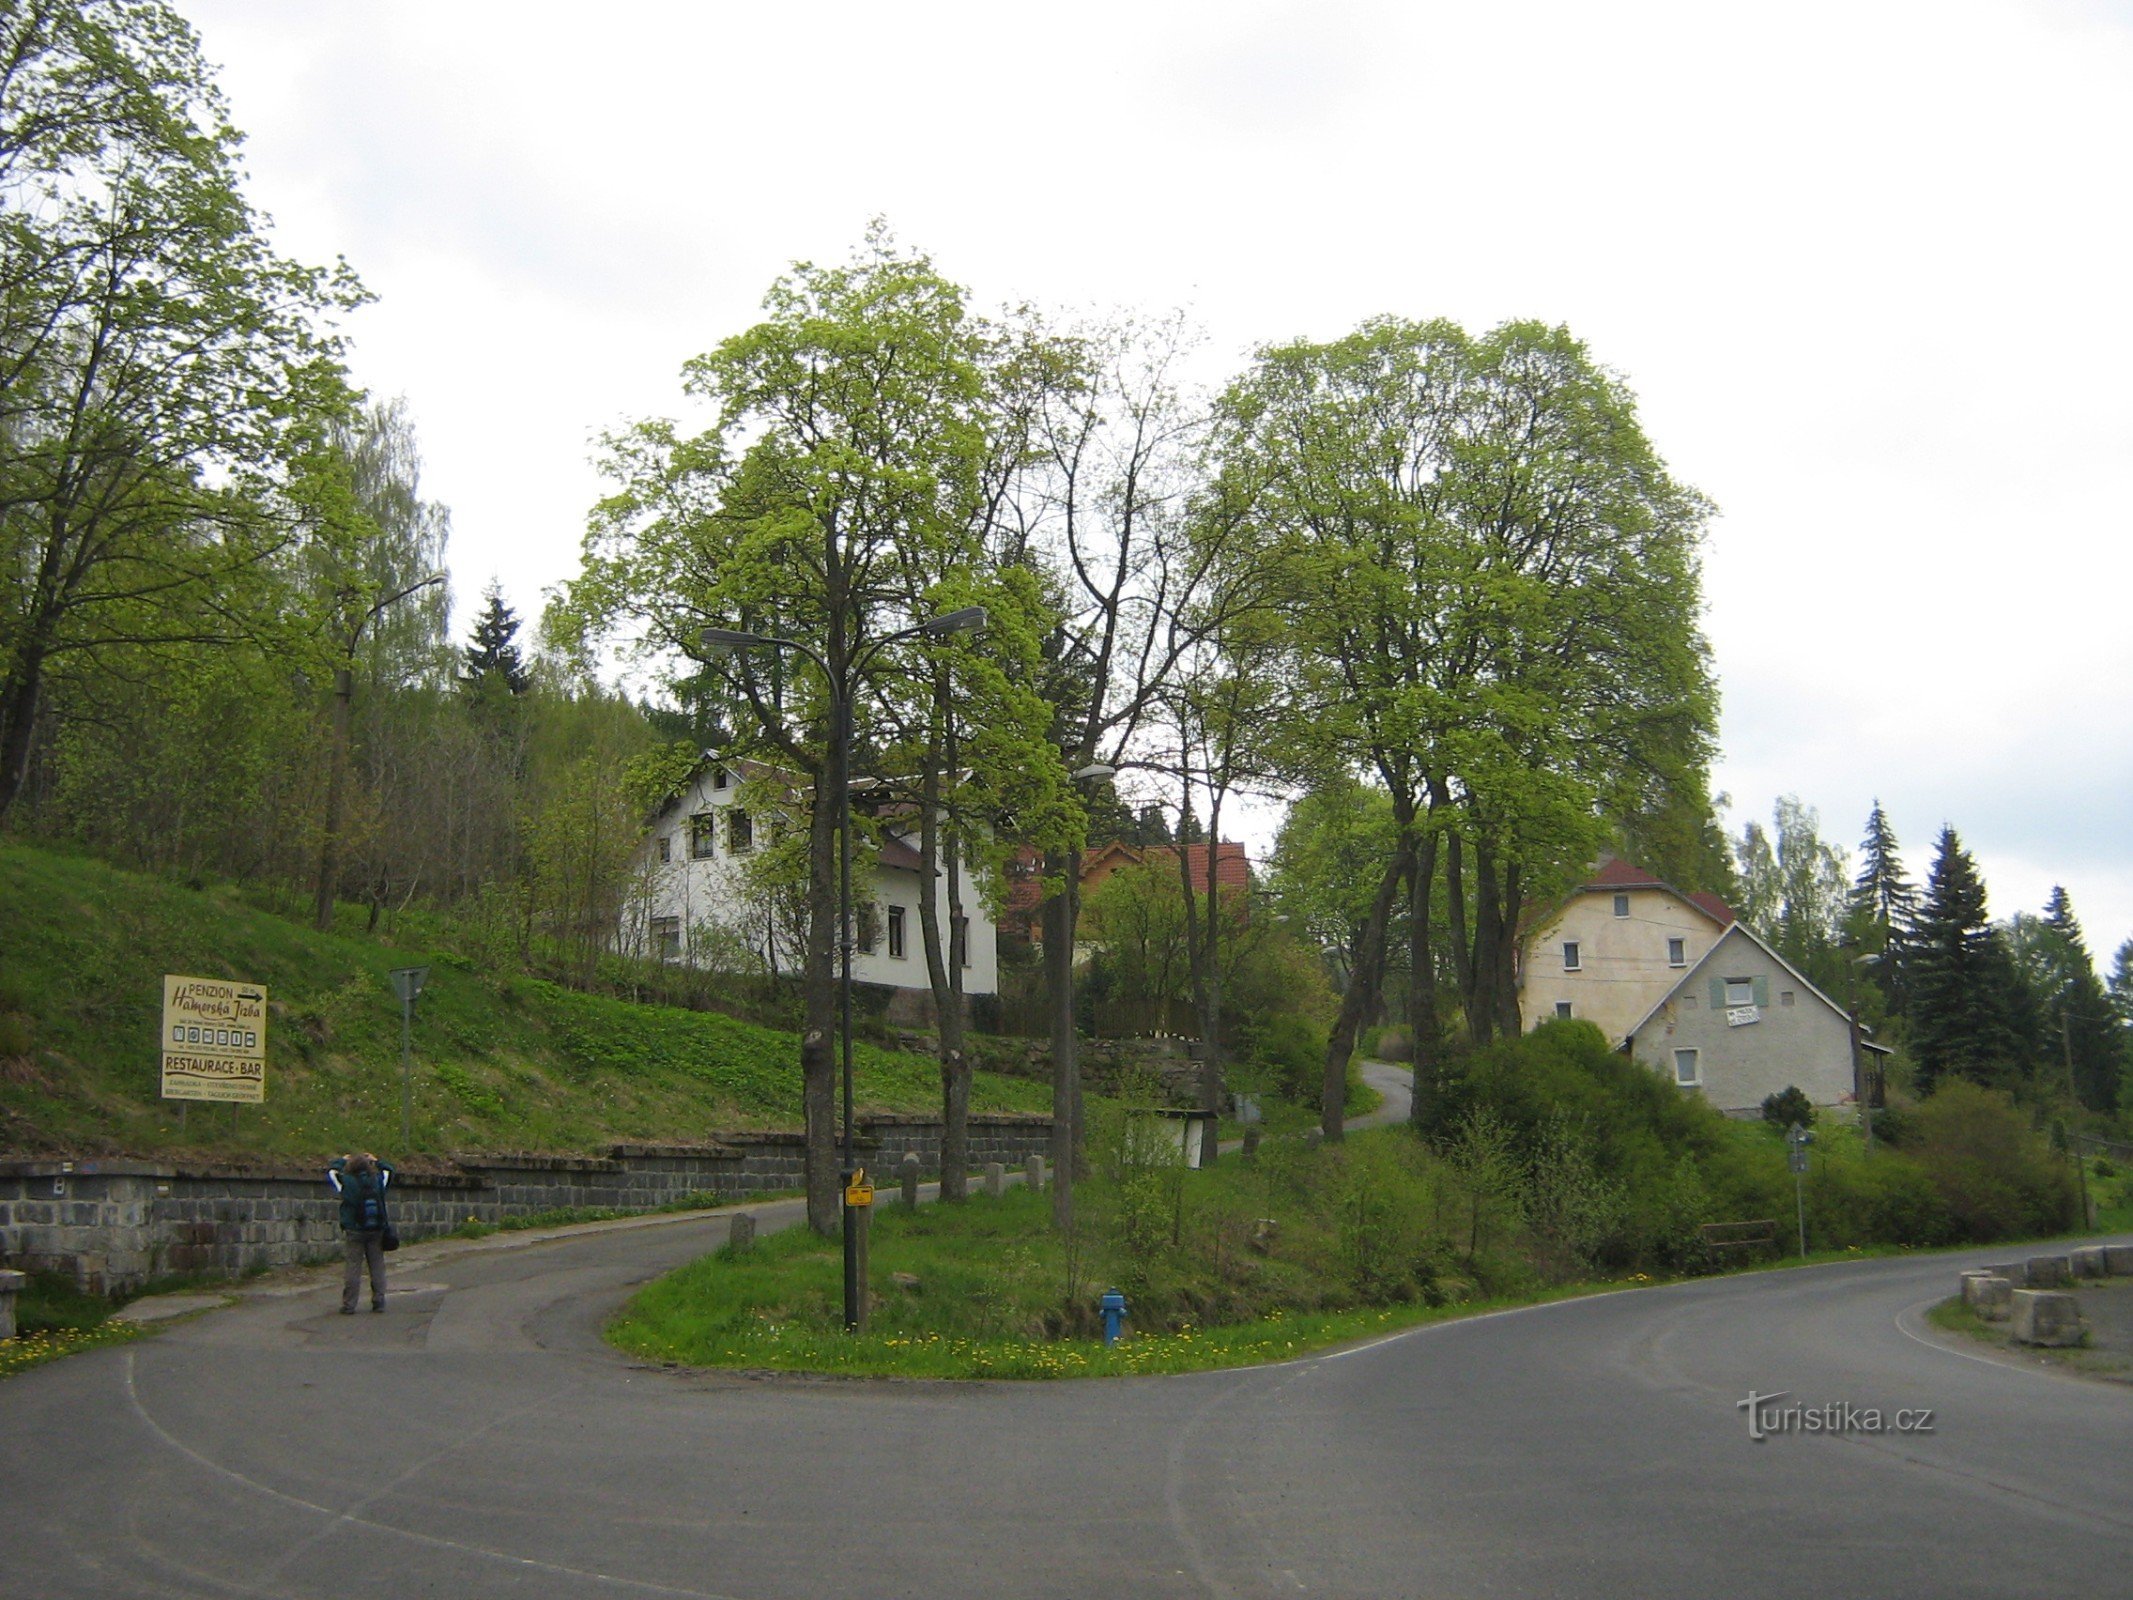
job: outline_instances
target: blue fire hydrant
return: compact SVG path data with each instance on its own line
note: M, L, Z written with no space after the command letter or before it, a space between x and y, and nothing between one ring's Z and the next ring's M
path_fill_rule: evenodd
M1114 1288L1105 1292L1100 1299L1099 1308L1104 1323L1104 1343L1108 1348L1117 1342L1127 1310L1127 1302L1122 1293Z

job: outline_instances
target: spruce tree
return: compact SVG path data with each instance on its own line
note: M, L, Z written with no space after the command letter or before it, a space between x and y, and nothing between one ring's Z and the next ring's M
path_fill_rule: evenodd
M2018 1045L2012 1012L2017 973L2004 943L1987 921L1985 888L1976 867L1952 827L1944 827L1910 950L1910 1037L1921 1089L1929 1092L1948 1074L1989 1086L2010 1087L2017 1070Z
M504 603L499 585L493 583L485 591L485 608L473 627L470 644L463 649L465 671L461 680L468 688L478 690L494 676L514 697L524 693L532 680L514 641L521 624L509 606Z
M2098 976L2065 888L2055 885L2042 926L2046 935L2041 948L2049 963L2033 976L2041 1006L2046 1042L2057 1051L2063 1066L2070 1055L2073 1091L2083 1107L2106 1113L2118 1106L2123 1054L2122 1036L2107 993Z
M1846 910L1846 943L1854 959L1871 956L1874 961L1862 961L1882 999L1886 1015L1901 1017L1907 1013L1908 991L1906 976L1911 931L1919 913L1918 891L1905 875L1894 834L1877 796L1861 844L1862 867L1851 889Z

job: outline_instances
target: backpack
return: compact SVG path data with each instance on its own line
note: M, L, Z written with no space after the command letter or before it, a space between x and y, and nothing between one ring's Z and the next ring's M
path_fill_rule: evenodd
M359 1228L363 1231L376 1231L384 1229L385 1217L382 1191L375 1173L364 1173L354 1179L356 1194L356 1210Z

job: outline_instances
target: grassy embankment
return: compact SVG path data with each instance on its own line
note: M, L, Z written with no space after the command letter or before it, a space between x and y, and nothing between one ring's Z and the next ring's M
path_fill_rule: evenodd
M591 1152L616 1141L689 1141L724 1131L800 1125L796 1037L727 1017L582 994L535 978L485 972L453 954L348 930L327 934L254 907L228 885L192 888L61 853L0 841L0 1151L311 1163L324 1152L366 1147L418 1160L463 1151ZM160 1100L158 1031L164 974L234 978L264 984L270 997L266 1102L237 1108ZM861 1110L930 1111L938 1106L938 1067L932 1058L859 1045L855 1088ZM414 1152L400 1152L400 1012L387 975L395 966L430 966L414 1029ZM979 1073L972 1095L973 1111L1044 1111L1050 1100L1043 1084Z

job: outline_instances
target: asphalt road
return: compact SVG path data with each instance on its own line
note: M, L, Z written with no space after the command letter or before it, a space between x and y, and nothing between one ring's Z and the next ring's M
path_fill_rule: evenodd
M169 1328L156 1339L51 1365L0 1385L0 1597L673 1596L797 1600L819 1597L1396 1596L2106 1596L2133 1594L2133 1389L2043 1374L1932 1342L1918 1312L1951 1290L1962 1258L1857 1263L1626 1292L1438 1326L1293 1365L1182 1378L1020 1385L754 1379L641 1367L601 1345L598 1328L629 1287L721 1242L723 1217L403 1251L388 1314L339 1317L332 1283L285 1287ZM1819 1408L1932 1408L1931 1432L1751 1435L1740 1402L1752 1391Z

